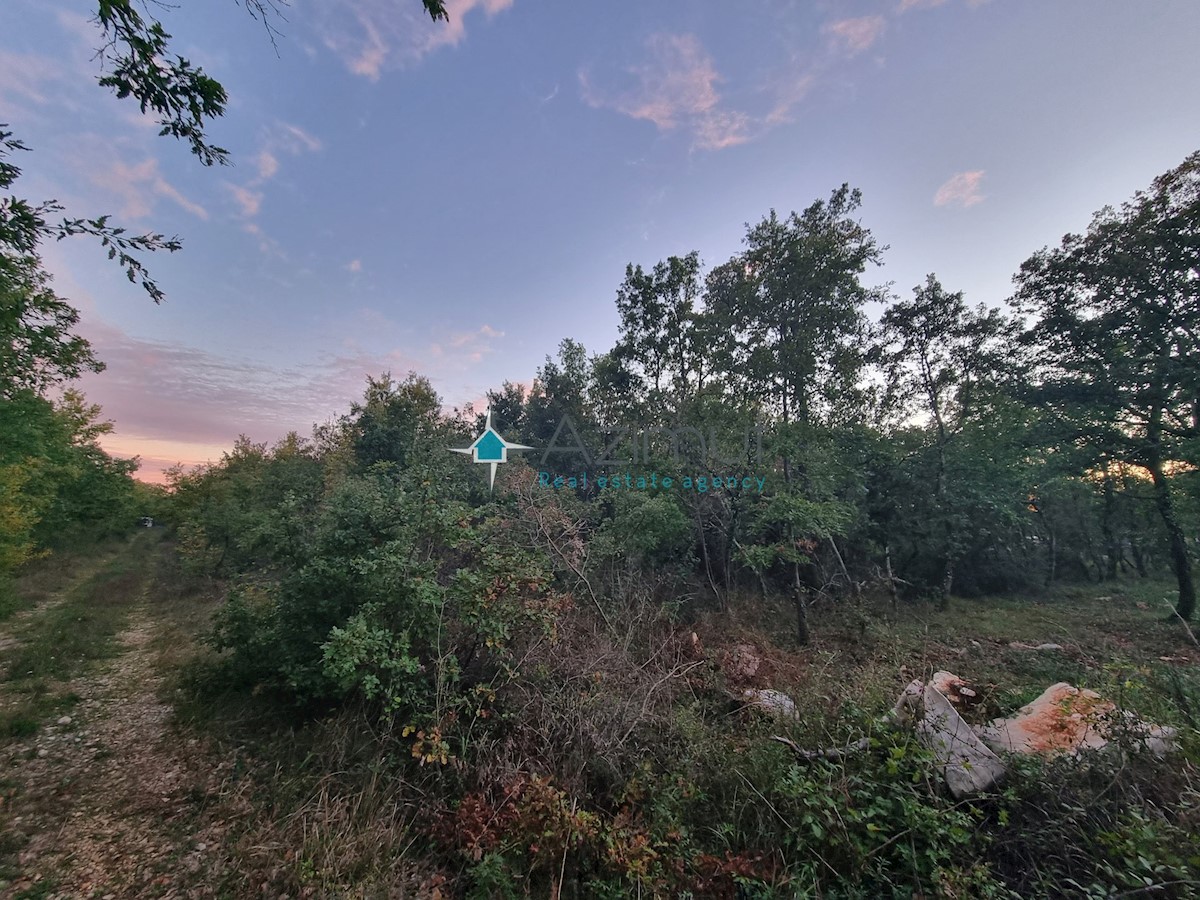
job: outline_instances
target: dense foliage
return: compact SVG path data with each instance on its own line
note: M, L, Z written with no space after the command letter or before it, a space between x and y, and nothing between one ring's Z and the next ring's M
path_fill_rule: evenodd
M14 252L0 244L0 578L33 555L76 534L101 532L113 526L127 527L139 513L135 510L146 492L130 479L137 463L110 458L99 446L98 438L112 428L100 419L100 408L87 403L79 392L61 388L83 372L103 369L86 340L74 333L79 314L54 292L37 256L30 252Z
M415 780L427 853L460 874L456 886L470 896L537 896L573 884L587 896L793 896L1094 896L1193 882L1200 861L1188 855L1190 775L1135 756L1123 776L1106 756L1078 768L1021 766L1005 794L954 804L940 794L928 755L905 736L877 728L880 699L801 720L792 733L813 743L869 733L871 750L854 761L802 764L767 735L782 726L730 713L738 683L688 632L707 617L775 631L762 612L791 606L797 643L811 641L810 610L874 627L868 616L931 599L1039 592L1057 583L1177 576L1179 616L1187 618L1197 494L1193 471L1200 375L1192 358L1196 156L1123 208L1022 266L1015 305L1026 320L967 303L932 275L905 300L861 281L884 251L853 215L861 198L845 185L801 213L748 227L744 251L704 274L695 254L628 269L617 293L621 340L599 356L566 339L527 391L509 383L489 395L491 419L506 441L535 449L512 453L495 481L449 449L468 447L486 423L472 411L449 416L425 378L376 378L341 420L268 448L243 438L221 463L171 475L180 548L193 569L229 585L212 639L219 661L212 684L264 694L310 715L348 706L366 718L385 756ZM1161 715L1185 725L1195 684Z

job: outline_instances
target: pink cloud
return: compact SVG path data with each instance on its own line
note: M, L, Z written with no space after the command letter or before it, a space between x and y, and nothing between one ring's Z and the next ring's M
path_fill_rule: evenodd
M137 338L86 313L80 330L108 366L103 373L85 375L80 384L90 401L102 405L104 417L116 423L115 431L102 442L109 451L126 458L140 456L144 465L138 477L161 482L163 471L176 463L191 465L217 460L242 432L256 441L275 442L291 430L307 436L314 423L326 422L347 411L351 403L361 397L368 377L390 372L398 377L415 370L442 384L454 381L493 351L493 345L504 333L486 324L473 331L452 334L419 356L400 349L381 354L364 352L348 341L342 349L282 367L229 356L180 343ZM77 305L86 310L92 308L85 290L79 292Z
M955 174L939 187L934 197L934 205L940 207L944 206L957 205L967 208L982 202L985 198L979 191L980 182L985 174L984 170L973 170Z
M634 83L622 91L610 91L597 88L585 71L579 75L584 101L596 108L608 108L632 118L652 122L661 132L681 128L692 136L694 146L703 149L719 149L744 143L750 139L751 116L743 112L723 107L717 86L722 80L712 60L695 36L659 34L647 40L648 61L627 69L626 73Z
M278 172L279 166L279 162L276 156L267 150L262 150L256 158L256 163L258 171L258 176L260 180L267 180L271 178Z
M885 17L878 15L849 18L832 22L824 26L822 30L827 34L831 35L839 49L851 55L855 55L868 49L875 44L882 34L886 26Z
M156 159L148 158L135 165L129 165L119 160L92 175L92 180L95 185L112 191L122 197L124 202L122 213L126 218L135 219L144 217L154 212L157 197L167 198L188 212L207 221L209 214L205 208L187 198L162 176Z
M480 362L484 355L493 351L490 342L503 337L504 333L486 324L474 331L454 333L430 346L429 352L433 358L466 359L472 362Z
M226 183L239 210L240 217L244 220L252 220L260 213L265 191L260 189L277 175L281 168L280 155L298 156L302 154L319 152L323 147L320 140L300 127L286 122L278 121L263 130L261 150L254 158L256 174L242 185ZM243 225L244 230L260 238L260 249L265 253L278 251L278 246L263 234L262 229L253 221L246 221Z
M791 121L793 109L808 95L816 80L812 74L803 74L781 79L775 86L775 102L765 119L765 124L769 127L785 123Z
M432 22L417 3L399 8L387 0L342 0L321 5L325 16L322 22L321 35L326 46L340 58L350 72L377 82L386 70L407 67L418 63L426 56L442 47L459 45L467 36L466 21L468 14L479 8L490 18L512 7L513 0L447 0L448 21Z
M263 194L237 185L229 185L230 189L244 216L249 218L255 216L260 210Z

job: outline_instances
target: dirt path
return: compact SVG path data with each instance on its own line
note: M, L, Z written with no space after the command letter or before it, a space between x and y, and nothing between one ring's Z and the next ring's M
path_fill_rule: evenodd
M117 638L117 655L65 684L65 691L80 698L68 714L48 718L36 735L0 745L4 791L0 813L0 840L10 859L16 858L0 885L0 896L19 898L105 898L238 896L218 886L227 881L227 823L218 816L229 802L214 803L233 763L217 761L199 741L180 736L170 726L171 708L161 698L164 677L153 645L165 623L151 615L153 581L143 580L139 596L126 598L130 604L127 626Z
M46 571L22 580L19 584L19 591L32 599L33 605L19 610L0 624L0 665L6 660L9 652L20 644L19 634L30 620L43 615L64 602L69 589L93 577L103 569L121 551L109 550L82 561L77 561L66 573ZM68 587L47 588L44 582L64 577ZM0 704L5 700L6 692L0 691Z

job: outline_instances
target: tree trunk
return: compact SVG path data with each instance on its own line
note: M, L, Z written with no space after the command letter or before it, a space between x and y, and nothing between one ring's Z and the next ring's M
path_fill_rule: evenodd
M1140 545L1137 541L1132 538L1130 540L1131 550L1139 577L1144 578L1148 577L1145 561Z
M861 590L859 584L853 581L850 576L843 558L837 545L834 537L830 536L829 540L844 578L855 596L861 596Z
M797 640L800 645L807 645L810 641L810 632L807 618L806 599L806 593L801 582L799 564L793 564L793 597L797 618Z
M1113 525L1113 519L1115 515L1115 499L1112 479L1106 464L1103 483L1104 488L1103 493L1104 500L1101 521L1101 530L1104 541L1106 556L1106 574L1107 580L1116 580L1118 573L1118 563L1121 556Z
M1179 593L1176 613L1186 621L1193 617L1195 606L1195 591L1185 537L1175 513L1168 480L1163 471L1162 461L1156 453L1150 461L1148 467L1154 483L1156 505L1168 533L1172 565L1178 584Z
M940 604L939 605L941 611L945 611L949 610L951 592L953 583L954 571L954 563L951 558L947 558L941 590Z
M727 612L727 602L718 587L713 575L708 544L708 538L699 507L699 500L695 508L696 525L700 540L706 574L710 585L718 602L718 607L721 612Z
M886 573L890 588L893 612L898 612L899 594L892 567L891 562L890 542L884 541L884 548Z
M939 513L943 519L944 543L944 571L939 602L940 611L948 611L950 604L950 592L952 587L954 571L953 527L946 506L946 433L939 413L935 405L934 412L938 428L938 467L936 485L936 500Z

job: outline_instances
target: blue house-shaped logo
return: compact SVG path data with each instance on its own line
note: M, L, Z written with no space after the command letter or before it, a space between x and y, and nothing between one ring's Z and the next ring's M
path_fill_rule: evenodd
M496 468L498 464L507 462L507 455L509 450L523 450L534 449L527 446L508 443L493 429L491 422L491 412L489 407L484 432L467 448L450 448L453 453L471 454L475 463L486 463L490 465L489 490L494 486Z
M488 428L471 447L476 462L506 462L507 446L501 437L493 430Z

